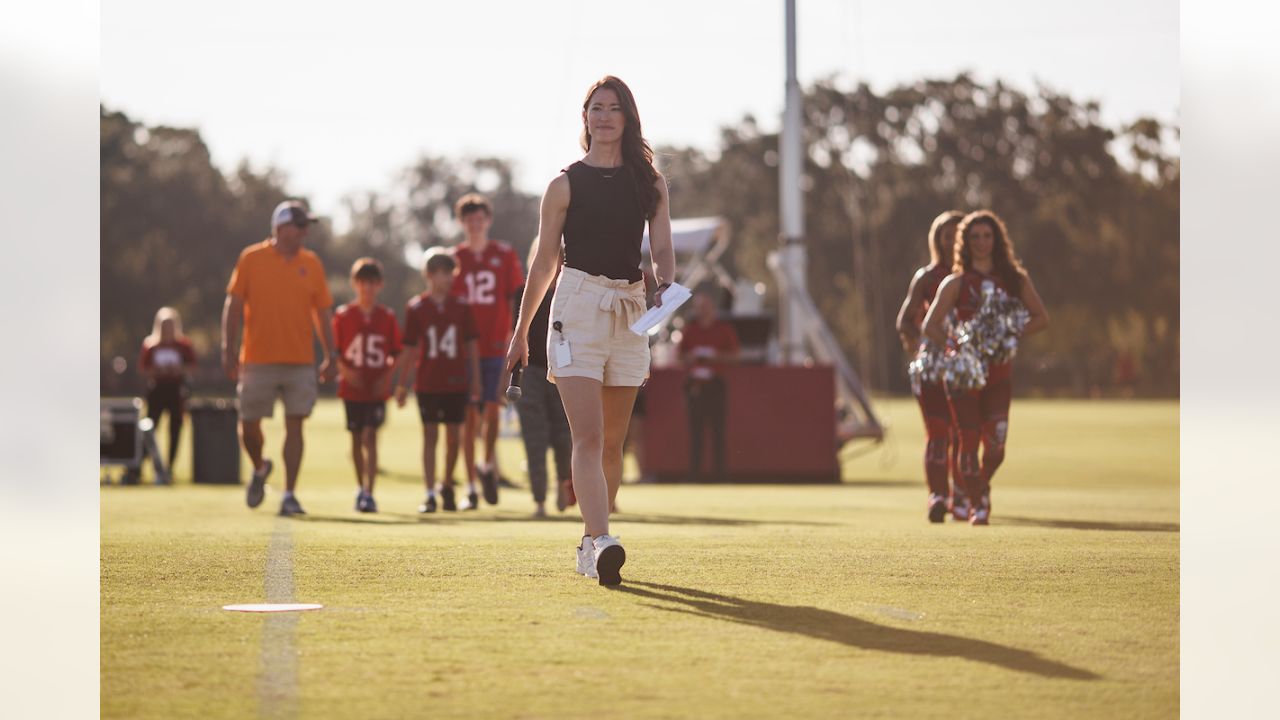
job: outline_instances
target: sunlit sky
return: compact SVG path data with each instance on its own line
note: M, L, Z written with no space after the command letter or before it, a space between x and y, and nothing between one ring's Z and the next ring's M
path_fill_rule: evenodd
M765 129L777 129L783 101L783 0L614 2L499 0L456 2L365 0L360 2L112 0L101 7L101 93L104 104L147 123L199 127L218 165L228 171L244 157L259 169L271 164L287 172L290 190L310 198L315 211L333 215L341 229L340 199L347 193L388 189L399 172L421 154L456 156L498 155L515 160L520 188L539 193L558 169L580 156L578 115L586 86L607 72L624 78L637 96L646 135L653 144L688 144L714 151L721 127L751 112ZM948 2L798 0L798 64L801 83L834 75L847 85L865 81L878 91L926 77L945 78L967 69L983 81L1000 78L1030 92L1038 81L1079 98L1100 100L1106 122L1117 125L1147 114L1176 122L1179 109L1179 10L1177 0L1077 0L1071 3L983 0Z

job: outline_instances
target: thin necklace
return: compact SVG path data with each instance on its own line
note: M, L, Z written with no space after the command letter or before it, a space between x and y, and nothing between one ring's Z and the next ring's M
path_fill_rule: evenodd
M583 163L584 164L593 169L604 179L611 179L619 173L623 167L623 165L619 165L609 169L613 171L606 174L605 169L600 167Z

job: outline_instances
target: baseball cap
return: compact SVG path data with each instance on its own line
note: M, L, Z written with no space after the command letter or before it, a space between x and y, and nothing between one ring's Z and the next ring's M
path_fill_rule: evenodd
M283 201L276 206L272 216L272 228L282 225L291 224L304 227L311 223L318 222L318 218L310 215L304 204L298 201Z

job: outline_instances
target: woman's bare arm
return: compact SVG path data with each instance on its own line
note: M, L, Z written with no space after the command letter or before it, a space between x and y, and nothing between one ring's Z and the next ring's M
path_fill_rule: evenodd
M954 308L959 294L962 275L952 274L942 282L925 318L923 332L925 336L939 346L944 346L946 341L946 335L944 327L945 319Z
M527 335L532 321L554 277L560 258L561 239L570 198L570 187L567 175L561 174L551 181L542 199L540 209L539 229L534 252L529 268L516 326L509 347L506 369L508 373L517 365L527 364L528 345Z
M649 220L649 230L651 258L656 278L660 288L675 281L676 265L672 237L668 189L666 179L659 173L655 186L660 193L654 217ZM655 292L655 304L661 306L662 291Z
M1030 315L1029 321L1022 331L1023 337L1047 329L1049 322L1047 311L1031 280L1029 275L1023 275L1022 290L1021 294L1023 303L1027 308Z
M908 290L896 320L896 328L903 343L903 347L909 354L914 352L920 340L922 319L921 314L921 296L923 292L922 279L926 272L922 269L915 274L910 282Z

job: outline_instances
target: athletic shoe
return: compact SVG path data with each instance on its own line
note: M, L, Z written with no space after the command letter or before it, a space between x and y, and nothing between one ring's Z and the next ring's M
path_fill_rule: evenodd
M577 548L577 565L576 570L578 573L590 578L596 578L598 577L595 567L595 550L589 535L584 535L580 544Z
M452 512L457 510L454 487L450 485L442 487L441 494L442 507L444 511Z
M283 498L280 508L279 515L283 516L304 515L305 512L296 497L290 495Z
M951 502L951 511L953 520L963 522L968 521L972 510L971 504L967 496L957 491L953 496Z
M625 551L617 538L606 534L596 537L592 541L595 551L595 568L598 575L599 584L605 586L613 586L620 585L622 581L620 569L625 562Z
M464 510L478 510L479 506L479 495L474 491L470 491L468 494L468 500L469 504Z
M535 519L545 519L547 516L547 512L544 505L537 505L534 512L532 517Z
M942 523L948 511L946 498L939 494L931 493L929 497L928 506L928 520L932 523Z
M989 525L990 515L990 500L988 494L984 494L975 506L970 521L973 526L985 526Z
M435 496L430 496L419 506L418 511L420 513L435 513L437 510L437 502Z
M359 490L357 494L355 504L355 510L358 512L366 512L367 503L366 500L366 496L363 490Z
M256 470L252 473L251 480L247 489L246 499L248 507L255 508L261 504L264 498L265 492L265 483L273 468L273 462L269 459L265 459L261 470Z
M478 475L481 482L485 501L492 506L498 504L498 482L496 470L491 468L484 471L477 470Z
M377 504L372 494L366 494L366 507L365 512L372 513L377 513L378 511Z

